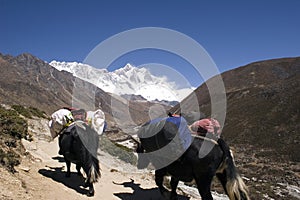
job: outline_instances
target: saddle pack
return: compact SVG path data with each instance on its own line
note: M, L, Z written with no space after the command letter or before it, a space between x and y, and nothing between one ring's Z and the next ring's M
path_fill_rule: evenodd
M186 120L182 117L178 116L173 117L158 118L148 122L148 123L144 124L138 132L138 136L143 146L147 152L155 151L162 148L166 146L172 150L177 151L177 150L184 151L191 145L192 139L191 133L188 128Z

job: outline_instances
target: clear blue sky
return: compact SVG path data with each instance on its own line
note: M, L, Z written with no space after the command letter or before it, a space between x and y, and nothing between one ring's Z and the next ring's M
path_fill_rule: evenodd
M4 54L17 55L25 52L30 53L48 62L52 60L82 62L91 50L95 48L99 43L116 34L131 29L145 27L160 27L174 30L183 33L201 44L214 61L221 72L257 61L275 58L300 56L300 0L285 0L219 1L197 1L129 0L101 0L97 1L87 0L78 1L74 0L0 0L0 22L1 26L0 37L0 53ZM129 62L135 65L140 65L146 63L160 63L169 65L185 72L192 85L199 86L198 77L192 77L194 73L183 66L188 64L172 55L156 51L146 50L148 51L131 53L115 61L112 68L117 68ZM164 61L158 60L164 57Z

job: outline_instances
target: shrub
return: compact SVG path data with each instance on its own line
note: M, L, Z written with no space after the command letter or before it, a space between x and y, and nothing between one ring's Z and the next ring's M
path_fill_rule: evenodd
M135 165L137 163L137 159L136 157L130 149L121 145L112 143L106 136L102 136L101 135L99 144L101 150L106 152L113 156L114 156L125 162Z
M32 116L32 115L30 111L23 106L21 105L12 105L12 108L20 114L27 118L30 118L31 120Z
M27 139L31 139L31 137L28 132L28 126L27 121L19 116L18 113L13 110L7 110L2 108L2 110L0 107L0 133L2 134L6 134L12 136L13 138L20 139L24 138Z
M30 113L34 116L38 117L39 118L47 118L47 116L45 112L33 107L30 107L28 108Z
M20 155L19 155L15 152L10 150L10 151L7 152L3 151L0 147L0 161L1 165L2 165L9 171L13 173L17 171L14 168L14 166L16 166L20 164Z
M29 108L28 106L28 108L21 105L12 105L12 108L16 111L21 115L27 118L32 119L33 116L40 118L47 118L46 113L36 108L30 106Z
M28 140L32 140L32 136L28 133L28 125L26 120L24 117L28 117L32 116L30 112L22 106L15 105L10 109L6 109L0 106L0 164L13 173L15 172L14 166L19 165L21 161L21 157L20 155L24 154L25 150L21 143L21 139L23 138ZM20 114L25 116L21 118Z

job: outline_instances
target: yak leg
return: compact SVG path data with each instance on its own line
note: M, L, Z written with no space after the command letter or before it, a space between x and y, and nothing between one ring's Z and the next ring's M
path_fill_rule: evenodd
M80 176L82 176L82 174L80 170L81 169L81 165L77 164L76 165L77 175Z
M180 180L176 178L175 179L172 175L170 183L172 191L171 192L171 198L169 199L173 200L177 200L178 198L177 192L176 191L179 181Z
M211 184L213 176L212 176L206 175L208 176L204 176L200 178L195 178L196 180L198 190L202 199L209 200L213 200L213 198L211 192Z
M71 173L70 171L71 163L71 162L65 159L66 160L66 164L67 168L66 177L70 177Z
M90 196L94 196L95 191L93 185L94 184L90 182L90 177L86 177L88 178L85 180L85 182L83 186L84 188L89 187L89 189L87 193L87 196L92 197Z
M155 179L156 185L157 185L159 189L161 194L166 198L168 197L169 192L163 185L164 176L166 175L166 169L163 168L163 169L156 170L155 173Z
M94 196L95 191L93 185L93 183L88 183L89 187L89 192L88 190L87 196L92 197L90 196Z

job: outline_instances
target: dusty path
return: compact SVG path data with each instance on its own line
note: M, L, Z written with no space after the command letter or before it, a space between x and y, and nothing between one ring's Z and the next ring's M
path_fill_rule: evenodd
M162 199L158 190L155 184L153 173L148 171L137 170L136 167L121 161L104 152L99 152L99 157L102 175L98 182L94 185L95 189L95 197L86 197L87 189L82 187L84 182L82 177L77 176L75 167L72 163L72 173L70 178L65 178L65 164L62 156L58 156L58 146L57 139L51 142L47 141L47 134L46 122L35 121L31 121L31 131L35 134L33 142L22 141L30 156L24 158L21 164L16 169L18 172L12 175L2 168L0 168L0 200L7 200L31 199L54 200L75 200L90 199L113 200L158 200ZM195 191L192 197L180 196L180 200L189 200L201 199ZM216 199L221 200L228 199L223 197L217 197Z
M30 152L37 160L33 163L22 163L22 165L18 167L19 175L23 181L30 198L35 199L63 199L69 200L80 199L102 199L106 200L123 199L160 199L160 195L154 184L153 176L150 172L138 171L132 166L115 159L109 155L103 152L100 152L101 173L102 175L98 183L94 185L96 191L95 196L91 198L86 196L87 189L83 188L83 178L78 176L77 177L75 166L72 164L72 174L70 178L65 178L65 164L62 157L57 154L58 150L57 141L55 140L49 143L45 141L39 141L35 143L27 143L25 145ZM30 168L29 172L25 171Z

